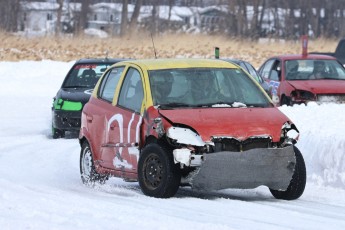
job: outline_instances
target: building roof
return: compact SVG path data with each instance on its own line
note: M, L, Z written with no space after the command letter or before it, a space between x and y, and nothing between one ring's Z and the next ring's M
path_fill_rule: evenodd
M20 2L22 9L27 10L57 10L59 8L59 4L55 3L43 2Z
M27 10L38 10L36 11L45 10L58 10L59 6L59 4L58 3L46 2L20 2L22 9ZM81 3L68 3L70 4L64 3L63 6L63 10L71 9L74 11L81 11Z

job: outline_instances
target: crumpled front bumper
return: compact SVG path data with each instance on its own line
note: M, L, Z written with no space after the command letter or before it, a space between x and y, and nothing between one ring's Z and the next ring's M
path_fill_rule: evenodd
M226 151L204 155L204 160L202 164L191 177L190 184L193 189L210 191L211 190L217 190L229 188L236 188L245 189L254 188L263 185L275 190L281 190L285 191L289 185L293 175L296 163L295 152L294 154L293 145L282 148L258 149L254 149L242 152L232 152Z

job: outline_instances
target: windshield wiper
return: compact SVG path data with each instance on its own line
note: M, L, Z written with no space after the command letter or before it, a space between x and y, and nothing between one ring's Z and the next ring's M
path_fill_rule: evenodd
M88 85L81 85L83 86L79 85L74 85L76 86L65 86L62 88L92 88L92 86Z
M187 107L192 107L192 105L184 103L180 103L174 102L173 103L169 103L163 104L158 105L158 108L163 109L172 108Z
M332 77L327 77L323 79L326 80L345 80L345 79L343 79Z
M80 88L82 86L77 86L71 85L73 86L63 86L63 88Z
M195 105L197 107L234 107L231 105L235 102L228 102L218 101L220 102L204 103L203 103Z
M269 107L269 104L265 104L261 103L262 104L247 104L247 107L252 107L261 108L265 108Z

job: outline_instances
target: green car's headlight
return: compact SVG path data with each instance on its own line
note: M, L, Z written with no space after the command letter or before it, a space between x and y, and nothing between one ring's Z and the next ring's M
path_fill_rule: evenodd
M82 103L80 102L76 102L68 101L61 99L59 99L54 101L54 108L57 110L61 110L76 111L80 111L82 108Z

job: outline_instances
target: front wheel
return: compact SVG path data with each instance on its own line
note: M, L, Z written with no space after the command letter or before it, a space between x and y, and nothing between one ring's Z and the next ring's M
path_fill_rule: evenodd
M52 124L52 138L55 139L61 138L65 137L65 131L55 128L54 127Z
M98 173L97 172L95 168L92 153L89 144L85 141L82 145L80 157L80 170L82 182L87 185L92 186L96 183L104 184L108 177L107 175L102 175Z
M298 199L303 193L305 188L306 182L306 170L305 163L303 157L301 153L297 147L293 146L295 154L296 160L295 170L289 185L286 191L282 191L270 189L270 191L275 198L280 199L287 200L291 200Z
M177 164L174 164L172 151L166 148L154 143L152 143L143 148L142 153L140 156L138 164L138 174L139 184L143 193L146 195L158 198L167 198L171 197L175 195L178 189L180 184L181 176L180 170Z

